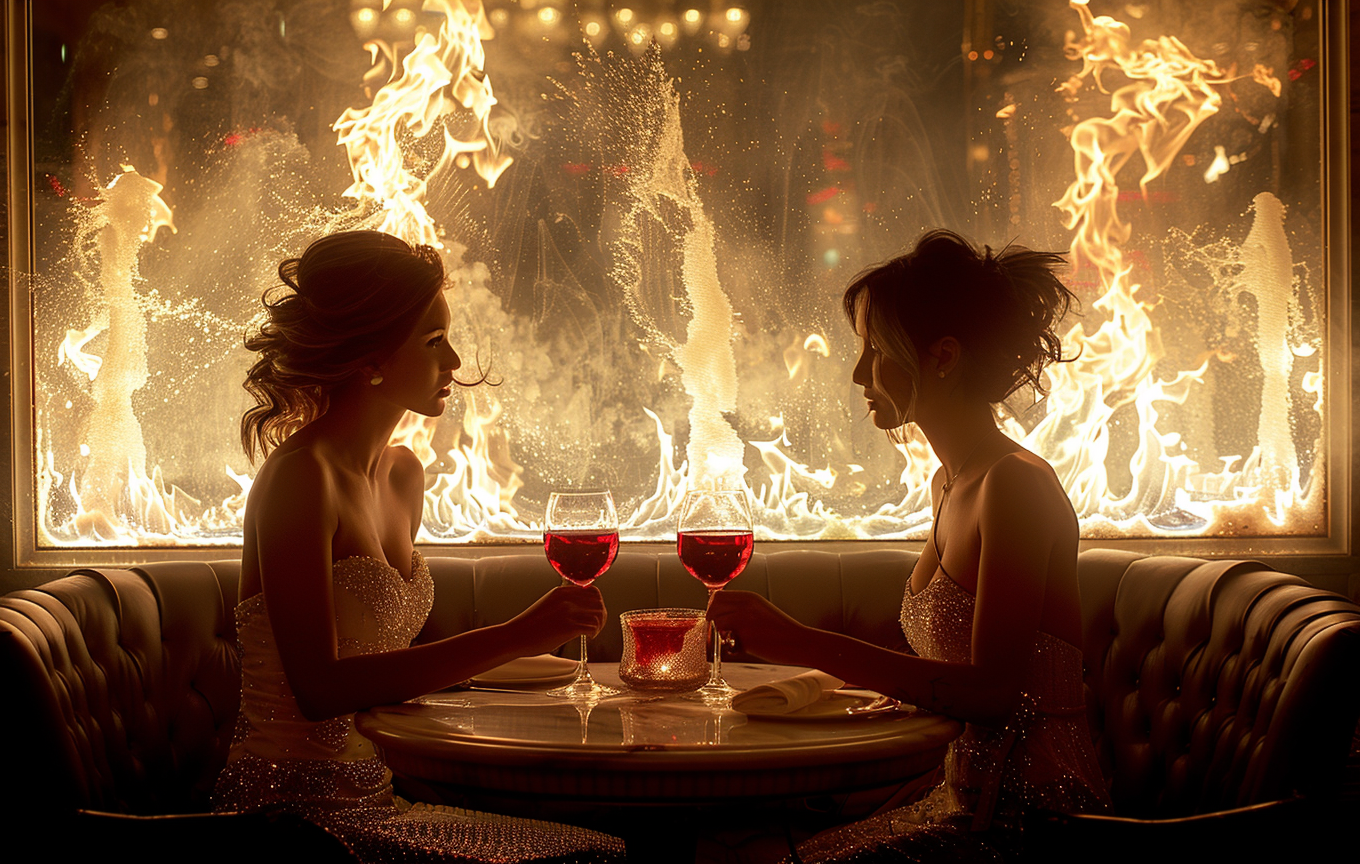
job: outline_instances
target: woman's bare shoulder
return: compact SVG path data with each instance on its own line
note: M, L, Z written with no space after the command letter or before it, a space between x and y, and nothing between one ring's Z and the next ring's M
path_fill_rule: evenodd
M319 483L329 483L331 476L331 466L315 445L299 444L289 447L289 441L270 454L263 464L254 481L251 491L252 495L259 489L302 482L314 490Z
M387 469L388 483L397 504L407 509L410 522L410 532L413 539L418 531L423 515L425 474L424 466L411 450L403 446L389 446L383 456Z
M1008 483L1020 480L1033 482L1042 480L1060 486L1058 479L1051 465L1041 457L1026 449L1017 446L1013 451L1001 455L987 472L986 481Z
M1052 466L1042 458L1022 447L1000 457L991 467L983 480L981 492L983 501L1005 509L1037 507L1043 512L1071 513L1071 504Z
M295 445L290 447L291 440L276 450L265 460L252 484L248 498L247 521L253 524L261 514L272 522L284 517L289 521L304 515L326 517L329 511L334 485L334 469L329 460L314 446Z

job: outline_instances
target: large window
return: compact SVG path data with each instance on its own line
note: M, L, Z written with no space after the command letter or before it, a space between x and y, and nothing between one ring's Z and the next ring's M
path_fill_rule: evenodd
M928 521L932 455L920 436L895 446L871 425L850 375L859 343L840 313L839 294L856 271L905 250L925 228L948 226L996 249L1012 242L1070 253L1068 283L1083 303L1065 331L1072 363L1053 368L1047 399L1022 392L1001 410L1005 430L1055 465L1089 538L1278 552L1335 550L1344 542L1346 363L1329 311L1349 301L1330 244L1347 231L1332 137L1343 10L1322 0L1252 4L1195 0L908 3L775 0L727 3L385 0L48 0L11 13L10 73L27 77L32 115L10 100L12 175L31 183L11 192L12 305L18 349L14 435L21 561L108 557L109 547L236 545L252 469L238 443L248 354L241 345L279 262L328 230L371 226L442 248L466 367L486 366L498 384L458 392L445 417L398 430L428 468L423 542L490 543L532 539L550 490L610 487L631 540L673 536L676 501L688 484L744 484L754 497L758 537L790 540L921 539Z

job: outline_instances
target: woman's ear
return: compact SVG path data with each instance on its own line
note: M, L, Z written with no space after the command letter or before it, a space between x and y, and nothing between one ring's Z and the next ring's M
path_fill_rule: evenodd
M939 339L931 345L927 352L932 361L931 367L926 374L934 373L940 378L947 378L956 368L961 357L962 349L958 340L950 335Z

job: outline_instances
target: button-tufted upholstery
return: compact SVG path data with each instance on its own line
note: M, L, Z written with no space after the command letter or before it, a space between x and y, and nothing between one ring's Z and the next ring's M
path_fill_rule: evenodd
M1349 841L1336 794L1360 710L1360 608L1340 597L1255 563L1156 557L1096 549L1082 554L1080 564L1088 711L1100 761L1110 784L1117 816L1035 813L1027 822L1027 851L1034 860L1138 862L1212 857L1238 861L1280 860Z
M0 715L0 741L25 743L0 764L0 808L87 808L130 813L178 813L204 810L231 737L239 702L239 668L232 615L240 572L239 561L154 563L130 570L84 569L43 586L0 597L0 680L8 706ZM757 554L733 586L764 593L801 620L894 647L902 645L897 611L914 552L832 553L801 551ZM427 640L508 620L560 581L540 553L468 559L433 557L429 562L436 584L435 607L422 638ZM706 599L702 585L685 573L673 555L624 552L600 583L612 617L590 649L595 660L618 660L621 651L620 611L670 605L701 607Z
M1082 554L1080 570L1088 710L1099 756L1118 814L1139 817L1180 817L1334 790L1360 713L1360 608L1339 596L1313 588L1297 577L1278 573L1254 562L1200 560L1096 550Z
M89 807L131 813L184 812L203 808L230 738L239 701L239 665L223 592L235 593L234 577L224 584L210 565L199 562L151 564L136 570L86 569L33 590L20 591L0 598L0 673L7 704L0 716L0 737L9 747L2 786L6 812L42 804L62 808Z

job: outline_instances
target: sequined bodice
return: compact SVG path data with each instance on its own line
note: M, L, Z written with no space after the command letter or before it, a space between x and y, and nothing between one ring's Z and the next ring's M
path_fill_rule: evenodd
M962 814L972 815L974 828L987 827L995 822L1013 827L1024 810L1042 807L1069 812L1100 810L1109 805L1085 717L1081 650L1074 645L1041 631L1022 676L1020 706L1004 728L992 729L969 723L946 757L946 780L928 805L938 808L932 820ZM945 575L939 574L915 596L908 590L902 606L902 627L910 645L921 657L948 662L971 663L974 597Z
M375 754L372 744L355 730L352 714L316 722L303 717L282 665L264 595L258 593L237 605L236 622L242 669L241 707L227 770L218 785L218 802L242 809L283 801L307 801L317 806L343 806L349 802L381 803L390 800L390 776ZM343 657L407 648L423 626L433 602L433 581L422 555L413 551L409 580L388 563L369 557L350 557L333 564L332 579L338 654Z
M337 625L337 640L340 657L400 649L408 646L424 626L433 603L433 581L423 555L413 550L409 579L402 577L400 572L383 561L369 557L350 557L337 562L332 569Z

